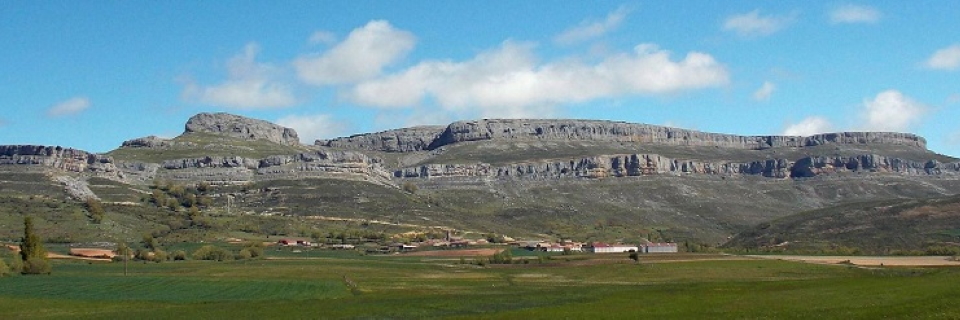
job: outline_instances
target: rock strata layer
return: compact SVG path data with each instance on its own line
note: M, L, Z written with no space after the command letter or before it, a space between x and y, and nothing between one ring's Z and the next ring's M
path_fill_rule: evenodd
M520 163L503 166L493 166L485 163L471 164L432 164L402 169L394 172L394 176L398 178L469 177L483 177L505 179L517 178L548 179L571 177L594 178L637 176L664 174L698 174L728 176L751 175L775 178L807 178L825 174L848 172L880 172L910 175L960 175L960 162L942 163L935 161L919 162L871 154L848 157L806 157L795 161L786 159L769 159L746 162L708 162L673 159L654 154L632 154L628 155L599 156L563 161L551 161Z
M926 148L926 140L914 134L885 132L847 132L820 134L806 137L798 136L745 136L703 132L669 127L621 122L593 120L498 119L453 122L445 127L424 127L394 130L335 139L317 141L317 145L351 149L396 152L431 150L462 142L490 140L517 141L585 141L626 142L682 146L714 146L724 148L755 150L780 147L803 147L830 144L881 144L910 146Z

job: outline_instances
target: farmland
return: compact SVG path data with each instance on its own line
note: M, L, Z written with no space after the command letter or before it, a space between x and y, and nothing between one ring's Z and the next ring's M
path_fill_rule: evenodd
M476 256L460 258L431 256L377 255L327 251L297 253L268 250L266 259L219 262L193 260L161 263L130 263L125 276L123 263L56 260L52 276L17 276L0 278L0 318L86 319L111 318L416 318L644 318L652 316L661 319L720 318L960 318L960 307L951 299L960 293L960 270L953 268L864 268L835 264L829 265L712 254L643 255L638 265L624 254L556 256L510 265L475 265Z

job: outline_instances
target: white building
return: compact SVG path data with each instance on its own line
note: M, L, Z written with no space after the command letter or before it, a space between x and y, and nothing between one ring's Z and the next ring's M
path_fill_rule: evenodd
M678 252L678 248L676 243L648 243L642 246L643 252L648 253L674 253Z
M640 252L640 249L636 245L618 244L594 243L591 247L587 247L589 252L598 253L613 253L636 252Z

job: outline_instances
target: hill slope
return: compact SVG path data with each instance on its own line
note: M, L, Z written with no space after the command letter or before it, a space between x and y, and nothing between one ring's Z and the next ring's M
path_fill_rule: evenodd
M310 146L295 144L296 132L267 122L225 114L199 114L188 121L183 135L172 139L149 137L132 139L108 154L100 155L59 147L33 146L0 146L0 168L16 201L37 201L39 195L78 207L86 197L141 209L121 210L111 221L121 224L112 228L77 228L88 237L93 229L104 236L129 236L129 230L147 231L170 237L222 236L230 233L305 234L328 229L330 218L383 222L381 226L412 228L441 227L533 237L572 237L584 241L688 240L716 244L747 228L799 212L859 202L892 199L914 199L954 195L960 188L960 161L928 151L923 137L904 133L847 132L801 137L777 136L738 136L622 122L586 120L484 120L455 122L447 126L406 128L322 141ZM186 221L187 207L156 203L158 189L172 186L195 191L202 185L205 202L200 208L211 221ZM154 222L136 226L137 219ZM15 215L31 214L30 208ZM145 219L143 215L166 217Z

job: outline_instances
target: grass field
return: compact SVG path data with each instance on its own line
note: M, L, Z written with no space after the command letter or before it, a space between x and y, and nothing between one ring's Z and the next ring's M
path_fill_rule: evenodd
M866 269L839 265L821 265L775 260L761 260L715 255L682 254L661 256L644 256L639 265L621 255L555 256L540 263L480 266L459 263L459 258L415 257L401 255L367 256L342 251L298 257L293 255L272 256L268 249L268 259L226 262L195 261L156 263L131 263L125 277L123 263L56 262L52 276L20 276L0 278L0 319L42 318L68 319L136 318L141 319L197 318L234 319L292 318L405 319L440 318L538 319L543 318L589 319L795 318L898 318L931 319L960 318L960 306L953 301L960 292L960 270L947 268L925 269L903 268Z

